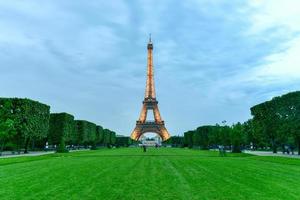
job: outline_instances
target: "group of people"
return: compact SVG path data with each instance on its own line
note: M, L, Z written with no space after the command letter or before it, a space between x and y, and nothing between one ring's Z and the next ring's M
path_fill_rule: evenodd
M284 145L283 148L282 153L285 154L285 153L290 154L290 152L293 156L294 154L294 146L286 145Z
M224 156L226 155L226 151L224 145L219 145L218 147L219 151L219 155L223 157Z

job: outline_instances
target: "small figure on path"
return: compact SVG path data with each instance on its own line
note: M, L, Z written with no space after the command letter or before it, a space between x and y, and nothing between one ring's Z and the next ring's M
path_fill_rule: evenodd
M49 146L48 145L48 141L47 141L45 146L45 150L47 153Z
M285 151L288 155L290 153L289 148L289 146L288 145L284 145L284 153Z
M219 150L219 155L223 157L224 155L225 157L225 149L223 145L220 145L218 146Z
M146 152L146 145L143 145L143 152Z

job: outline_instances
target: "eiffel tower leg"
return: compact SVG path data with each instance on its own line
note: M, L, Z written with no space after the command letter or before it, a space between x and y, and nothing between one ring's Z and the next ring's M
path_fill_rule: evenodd
M136 126L132 133L131 134L131 139L136 140L136 141L139 140L140 136L142 135L141 128L140 128Z
M139 121L144 122L146 121L147 113L147 109L145 104L143 104L139 119Z
M156 122L161 122L162 121L161 118L159 110L157 105L158 104L154 105L153 109L154 117Z
M159 134L161 137L163 141L165 141L169 139L170 137L170 135L165 127L166 126L162 126L160 129L160 134Z

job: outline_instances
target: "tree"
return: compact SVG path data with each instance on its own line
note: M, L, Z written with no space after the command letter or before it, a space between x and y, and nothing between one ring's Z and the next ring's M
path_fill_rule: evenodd
M128 147L131 143L131 138L127 136L117 136L116 139L116 146L119 147Z
M65 145L64 139L62 139L61 138L60 143L57 147L56 152L61 153L67 153L68 151Z
M238 123L232 126L231 136L230 139L231 137L232 151L234 153L241 153L241 147L243 143L244 136L244 132L242 124L238 122Z
M202 126L197 128L194 134L194 138L193 143L198 145L202 149L209 149L209 135L211 135L212 134L213 126Z
M105 145L110 148L113 144L114 146L116 142L116 134L115 132L108 129L103 129L104 137L104 145Z
M184 133L184 146L191 148L193 147L193 135L195 131L188 131Z
M16 133L13 138L14 142L18 143L17 144L19 150L22 145L25 148L24 153L27 153L29 144L30 141L34 142L34 141L43 139L47 137L48 130L49 126L50 108L48 105L43 104L39 102L28 99L14 98L0 98L0 105L4 105L6 102L10 102L10 108L11 112L8 116L13 122Z
M102 145L103 145L104 140L104 136L103 127L101 126L97 126L96 129L96 144L97 146Z
M300 93L298 90L297 92L293 92L277 97L275 97L271 100L257 105L251 108L251 113L254 117L253 118L253 123L255 127L255 130L260 132L267 137L270 141L274 153L277 153L277 148L280 144L284 144L288 141L290 136L292 136L297 144L300 153Z
M282 134L286 134L286 138L288 141L289 135L293 137L295 142L298 147L298 153L300 156L300 93L298 90L297 92L293 92L283 95L280 97L276 98L277 101L279 106L278 113L281 117L282 121L281 125L285 131L286 132Z
M62 143L62 140L68 144L72 144L76 140L74 132L75 132L75 127L74 116L71 115L67 113L51 113L50 116L49 127L49 131L48 135L49 143L53 145L58 145Z
M254 117L253 116L254 125L257 125L256 130L261 132L261 134L266 135L269 140L274 153L277 153L277 149L280 143L280 139L278 130L280 121L280 115L278 115L276 111L277 111L276 102L274 101L268 101L263 103L262 103L255 106L251 108L251 113Z
M111 134L110 139L110 144L114 146L116 142L116 133L113 131L111 131L110 134Z
M173 147L184 147L184 137L182 136L171 136L168 140L164 141L163 140L163 144L170 145Z
M95 145L96 137L96 126L94 123L83 120L75 120L75 127L77 139L76 138L76 143L79 147L79 145L84 145L85 147L85 148L89 145Z
M1 156L6 143L15 135L14 122L10 117L11 111L11 101L7 101L3 103L5 104L0 105L0 156Z
M228 126L219 126L218 129L219 130L220 144L226 146L230 146L231 144L231 140L230 136L231 132L231 128Z

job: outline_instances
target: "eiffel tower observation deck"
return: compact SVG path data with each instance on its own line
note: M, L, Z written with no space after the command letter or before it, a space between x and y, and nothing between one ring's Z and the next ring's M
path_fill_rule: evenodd
M162 139L164 141L170 138L170 135L165 126L165 124L161 117L158 107L158 102L156 99L154 80L153 63L153 44L150 36L147 46L148 53L147 60L147 77L145 95L139 119L136 122L136 126L131 134L131 138L135 140L139 140L139 139L144 133L151 132L158 134ZM153 112L154 120L148 121L150 120L146 120L148 112Z

